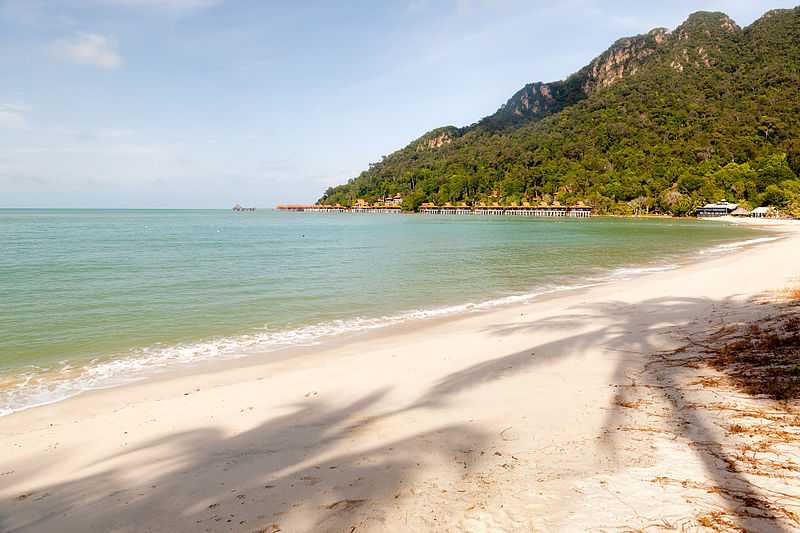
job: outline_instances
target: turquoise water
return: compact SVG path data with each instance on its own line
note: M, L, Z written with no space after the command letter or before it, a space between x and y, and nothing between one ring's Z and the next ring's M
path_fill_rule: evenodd
M542 293L636 274L643 269L662 270L705 249L765 236L754 229L683 220L629 220L598 218L583 220L469 216L423 216L287 213L266 210L252 213L206 210L0 210L0 414L65 397L87 388L106 386L129 379L150 368L317 342L327 336L389 325L402 321L473 310L530 298Z

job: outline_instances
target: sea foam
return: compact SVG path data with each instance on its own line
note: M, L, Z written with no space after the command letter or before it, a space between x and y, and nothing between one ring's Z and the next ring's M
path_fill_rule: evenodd
M228 337L219 337L200 342L171 345L156 345L105 358L96 358L82 365L66 362L49 367L30 366L14 375L0 376L0 417L30 408L60 401L86 391L108 388L141 380L167 368L190 365L205 361L233 359L299 346L313 346L338 335L371 331L416 320L424 320L492 309L498 307L531 302L545 295L597 286L608 282L624 280L644 275L664 273L676 269L677 264L618 268L606 274L585 279L585 283L552 286L531 292L505 296L480 302L473 302L427 309L419 309L377 317L356 317L273 331L267 328L254 333ZM730 252L746 246L766 243L782 238L773 236L757 238L714 246L699 253L705 254Z
M769 237L762 237L717 245L702 251L700 253L705 255L713 253L720 253L738 250L744 247L754 245L775 241L784 238L780 236L773 236Z
M419 309L377 317L358 317L275 331L265 330L249 334L215 338L200 342L171 345L156 345L105 358L96 358L82 365L67 361L50 367L30 366L23 371L0 379L0 416L60 401L86 391L103 389L138 381L168 368L215 360L235 359L287 348L318 345L326 339L344 334L362 333L412 321L432 319L488 310L499 307L530 302L543 295L595 286L598 282L577 285L558 285L527 293L510 295L490 300L426 309Z

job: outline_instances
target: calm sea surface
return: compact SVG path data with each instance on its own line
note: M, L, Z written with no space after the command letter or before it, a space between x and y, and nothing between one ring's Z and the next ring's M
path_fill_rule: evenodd
M381 327L403 321L486 308L509 302L533 299L539 294L664 269L703 251L724 251L743 241L766 237L756 229L682 220L629 220L598 218L582 220L470 216L423 216L287 213L265 210L253 213L207 210L0 210L0 414L66 397L82 390L111 385L137 377L152 368L213 358L232 357L298 344L311 344L326 336Z

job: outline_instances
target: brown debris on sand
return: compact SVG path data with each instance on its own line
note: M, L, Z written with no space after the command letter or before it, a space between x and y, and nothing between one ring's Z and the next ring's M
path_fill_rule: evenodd
M708 480L678 479L663 474L651 480L656 484L678 486L692 493L701 492L720 497L724 505L703 501L703 507L719 507L695 517L696 524L713 531L754 531L753 523L779 532L800 528L800 289L794 288L784 291L772 299L768 314L734 323L724 323L713 331L689 337L687 346L660 356L650 370L659 382L668 384L664 394L674 397L673 407L677 421L671 428L621 426L619 430L691 435L699 421L710 421L723 434L715 440L692 439L688 444L708 456L721 471L717 478ZM647 409L648 401L617 398L616 404L622 407Z

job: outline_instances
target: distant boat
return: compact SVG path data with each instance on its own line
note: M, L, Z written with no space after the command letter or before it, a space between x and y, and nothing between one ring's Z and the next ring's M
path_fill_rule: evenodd
M253 212L257 209L254 207L244 207L239 204L236 204L233 208L234 213L235 212Z

